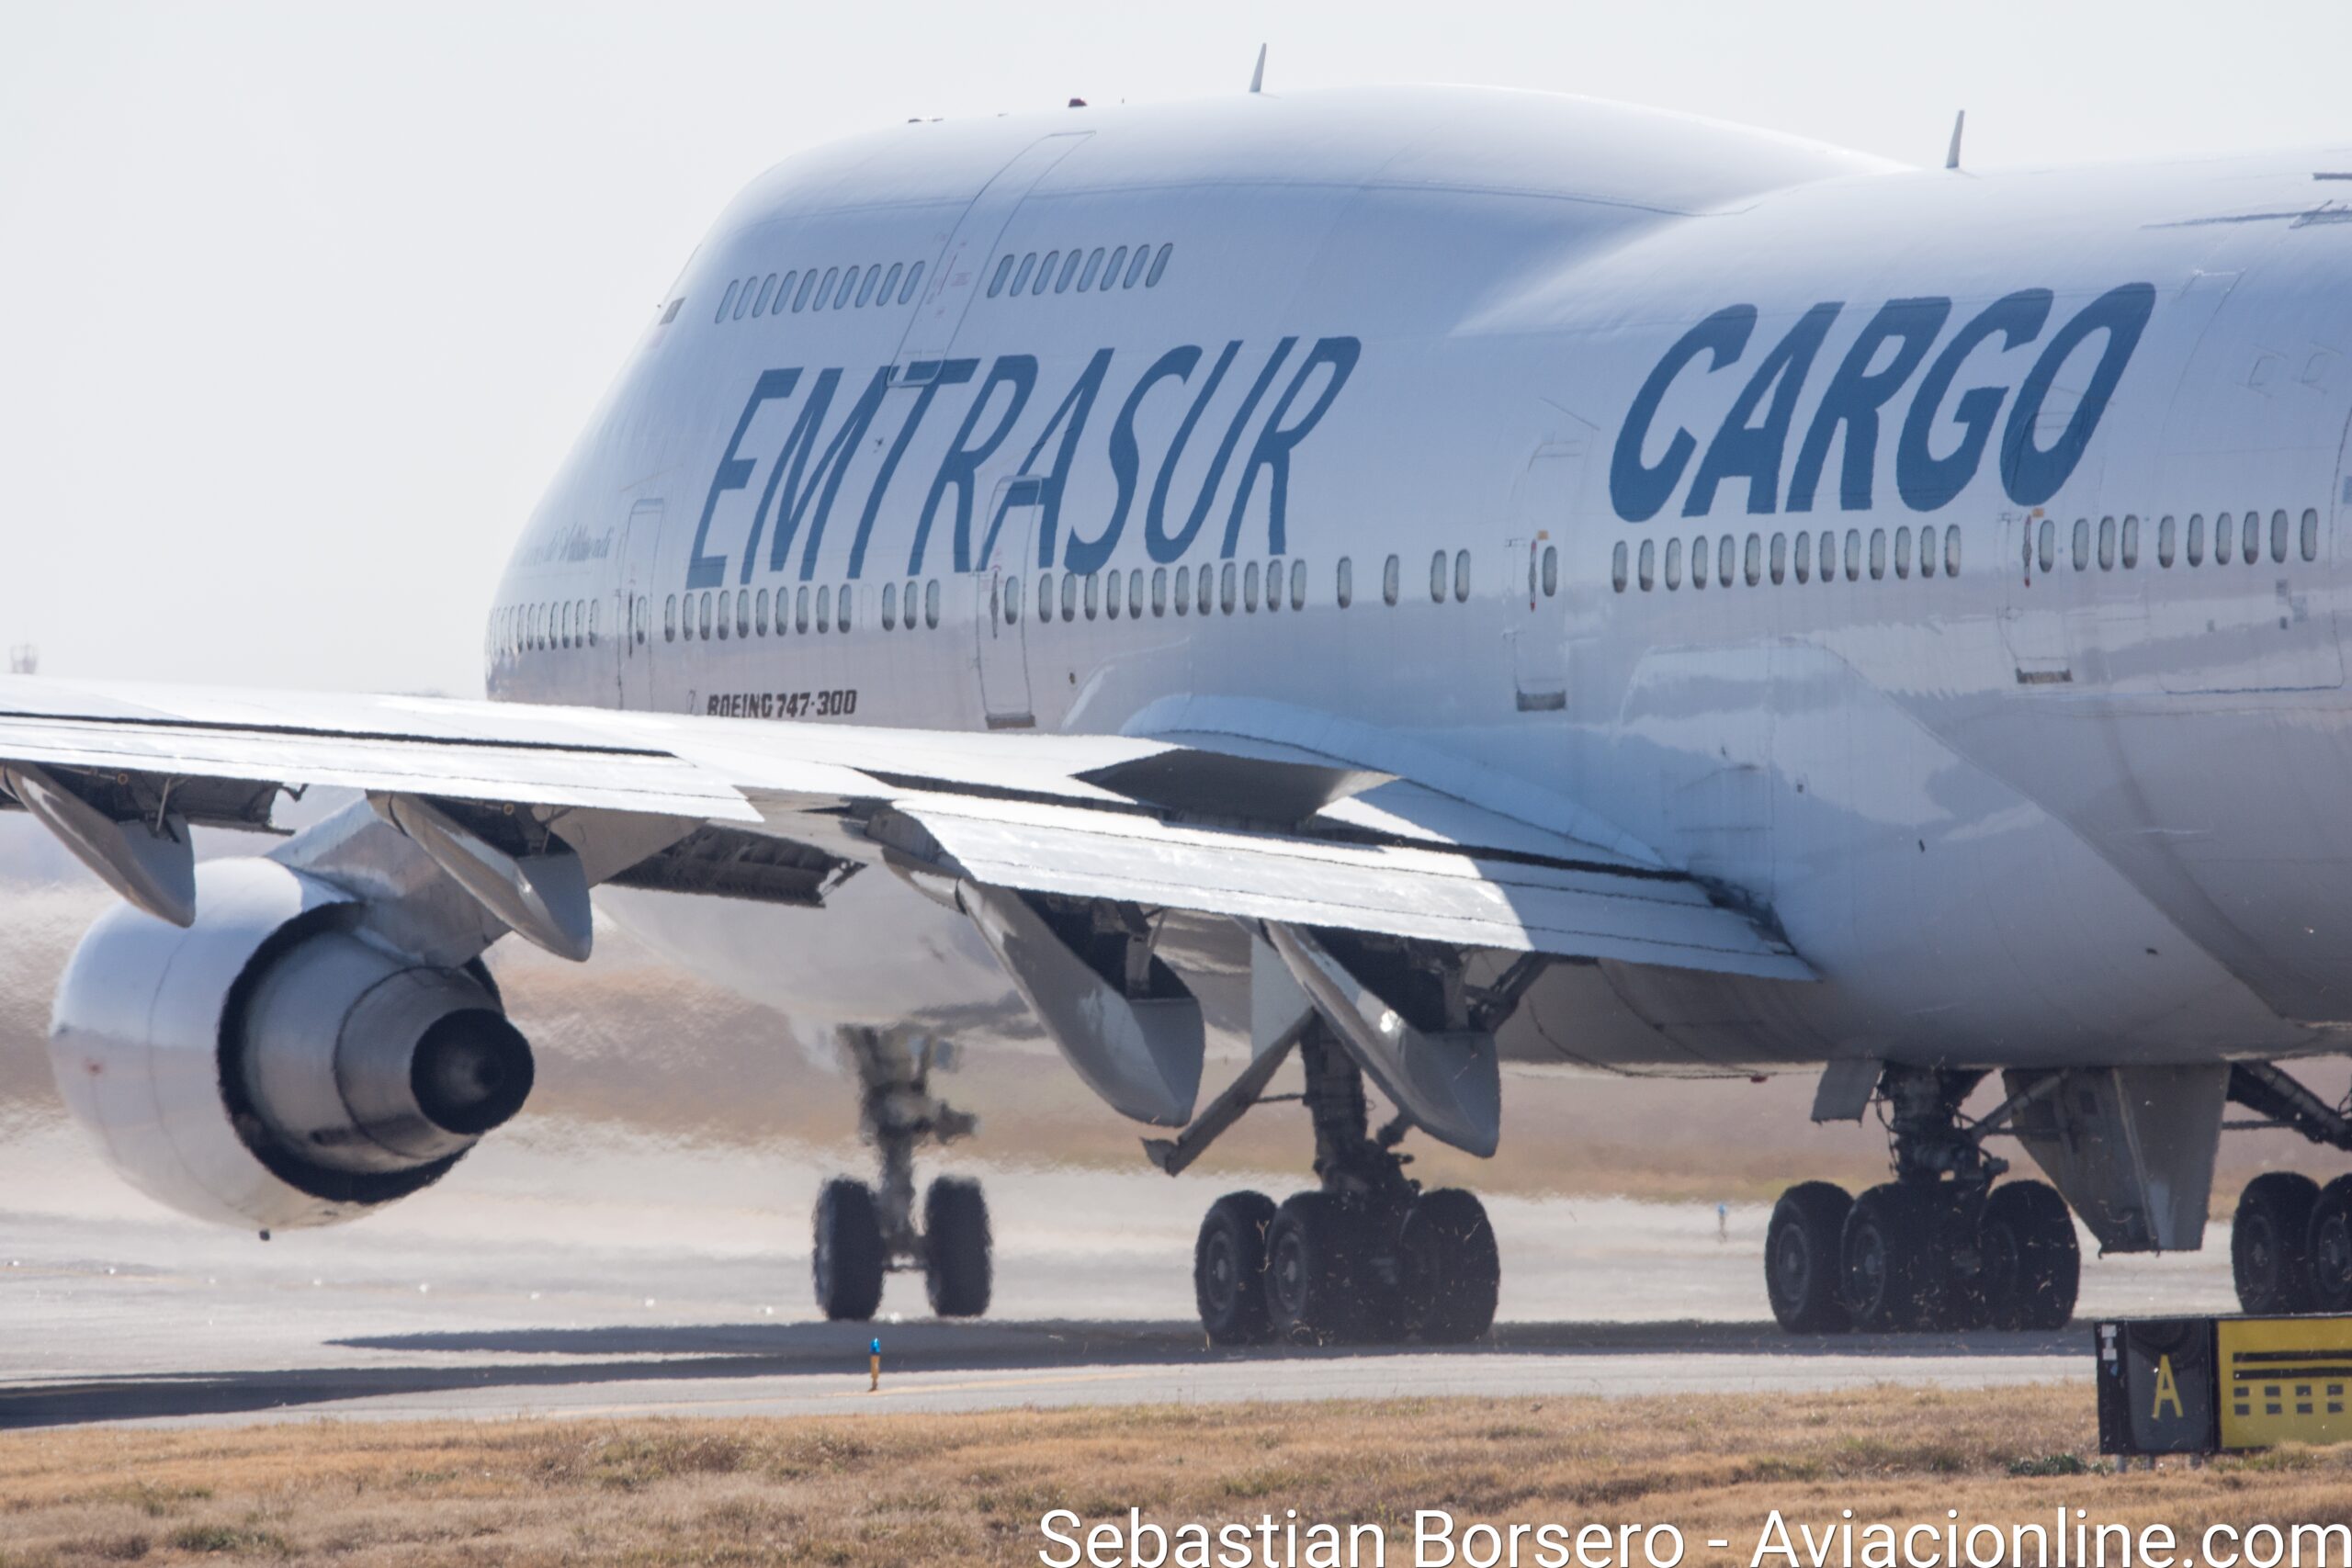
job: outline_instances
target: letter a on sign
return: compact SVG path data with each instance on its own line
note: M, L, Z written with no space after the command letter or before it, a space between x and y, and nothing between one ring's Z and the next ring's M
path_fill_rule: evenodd
M2152 1403L2151 1420L2162 1415L2165 1404L2170 1404L2176 1415L2185 1417L2185 1408L2178 1390L2175 1373L2168 1354L2159 1358L2154 1394Z

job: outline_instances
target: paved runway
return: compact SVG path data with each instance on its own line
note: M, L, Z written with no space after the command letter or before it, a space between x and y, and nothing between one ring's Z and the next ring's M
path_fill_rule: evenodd
M538 1124L485 1147L440 1187L356 1226L258 1240L176 1221L122 1190L61 1126L18 1129L0 1157L0 1427L103 1421L178 1424L288 1418L883 1412L1107 1402L1815 1389L1892 1380L1971 1385L2088 1375L2087 1335L1790 1338L1765 1320L1760 1280L1761 1207L1715 1208L1587 1199L1501 1199L1491 1205L1506 1263L1501 1322L1490 1344L1453 1351L1213 1351L1189 1320L1189 1251L1199 1212L1233 1181L1047 1169L986 1172L999 1240L997 1311L979 1324L929 1319L918 1278L894 1277L884 1300L885 1391L865 1393L865 1327L815 1320L806 1277L807 1206L827 1168L817 1160L637 1142L608 1128ZM2083 1314L2228 1309L2226 1235L2218 1225L2202 1255L2086 1262Z

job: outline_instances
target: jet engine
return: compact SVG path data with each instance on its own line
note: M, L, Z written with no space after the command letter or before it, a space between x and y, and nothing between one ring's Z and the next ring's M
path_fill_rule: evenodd
M51 1028L51 1060L67 1106L125 1179L165 1205L198 1218L263 1230L340 1223L416 1191L444 1175L486 1133L516 1113L532 1088L533 1057L479 962L443 967L397 951L366 925L367 906L337 887L266 858L212 861L197 869L198 917L186 930L127 906L109 910L82 940L60 985Z

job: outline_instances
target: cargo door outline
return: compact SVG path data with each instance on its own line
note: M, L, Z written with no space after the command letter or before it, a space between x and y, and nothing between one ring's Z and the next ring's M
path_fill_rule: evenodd
M968 205L940 248L900 344L896 363L901 367L900 385L921 385L947 356L997 244L1018 207L1044 175L1092 134L1090 130L1051 134L1029 145L995 175Z
M988 543L973 574L978 665L983 710L989 729L1030 728L1035 724L1025 653L1026 623L1022 592L1026 560L1034 547L1045 491L1044 480L1034 476L1000 479L992 493L982 537Z

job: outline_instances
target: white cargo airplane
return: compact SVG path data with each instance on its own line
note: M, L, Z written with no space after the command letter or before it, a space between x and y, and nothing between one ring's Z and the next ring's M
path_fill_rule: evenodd
M345 1221L431 1183L525 1100L531 1058L480 959L505 933L583 959L596 901L704 973L840 1027L861 1063L886 1180L828 1187L817 1212L816 1287L829 1314L871 1314L888 1267L922 1267L937 1311L984 1311L990 1260L978 1188L944 1179L915 1214L912 1147L962 1125L928 1090L933 1038L1046 1037L1112 1108L1180 1134L1146 1146L1173 1173L1301 1060L1317 1187L1216 1201L1196 1251L1198 1306L1212 1338L1474 1337L1492 1318L1498 1259L1476 1200L1409 1181L1395 1145L1409 1130L1485 1156L1502 1134L1502 1062L1681 1075L1819 1070L1817 1119L1886 1115L1895 1176L1858 1197L1811 1182L1781 1200L1766 1248L1770 1304L1792 1329L2064 1322L2078 1281L2074 1212L2110 1251L2199 1247L2226 1104L2343 1150L2352 1122L2275 1064L2345 1048L2352 1016L2352 716L2335 612L2352 513L2352 151L1998 175L1909 169L1779 136L1566 97L1433 88L1355 91L904 126L791 159L751 185L693 258L513 555L486 639L491 704L12 680L0 689L4 787L128 899L85 936L58 994L51 1051L65 1099L131 1182L182 1212L260 1229ZM2276 1173L2245 1189L2232 1244L2245 1307L2352 1306L2352 1181ZM189 827L264 828L284 789L355 785L367 800L253 858L191 863ZM1993 1134L2013 1134L2050 1179L2005 1181ZM1248 1066L1203 1103L1211 1043ZM1981 1121L1960 1107L1996 1071L2007 1098Z

